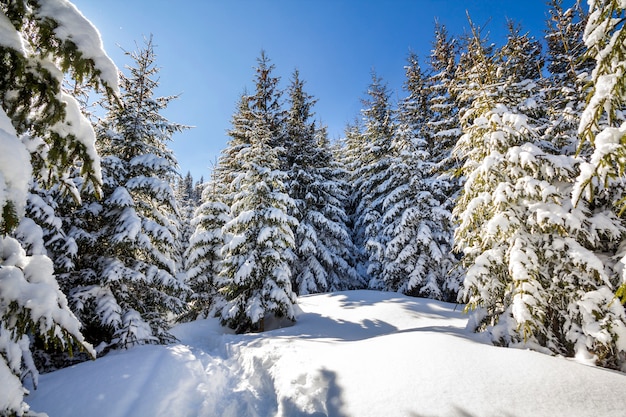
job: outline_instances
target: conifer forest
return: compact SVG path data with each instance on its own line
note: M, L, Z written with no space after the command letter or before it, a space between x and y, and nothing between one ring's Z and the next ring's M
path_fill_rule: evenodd
M176 96L158 96L159 68L151 36L126 53L133 64L119 70L104 51L96 28L67 0L0 1L0 381L0 416L29 416L24 381L39 375L139 345L172 343L176 339L170 331L175 324L215 317L235 334L263 332L272 320L296 321L299 296L367 289L460 304L472 329L500 347L518 347L569 358L584 356L599 366L626 373L626 4L624 0L548 1L545 40L533 39L515 20L509 20L507 41L496 46L468 14L469 32L461 35L439 23L434 24L429 57L407 56L403 91L392 91L373 70L360 109L340 140L330 140L326 127L315 116L316 99L298 70L286 75L271 62L271 50L260 51L250 75L254 88L241 94L227 130L229 140L207 178L194 178L180 168L170 144L176 134L191 127L164 118L163 112Z

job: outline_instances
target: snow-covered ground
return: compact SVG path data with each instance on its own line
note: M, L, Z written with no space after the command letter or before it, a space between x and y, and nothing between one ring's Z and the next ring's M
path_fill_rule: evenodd
M231 416L236 417L259 416L411 416L623 416L625 412L626 374L580 364L568 359L553 357L530 351L495 347L481 341L481 337L465 330L467 319L456 305L373 291L354 291L301 297L299 301L301 310L296 325L259 334L235 335L224 331L214 319L178 325L173 331L181 343L165 346L143 346L110 354L97 360L41 376L39 388L26 398L34 411L46 411L51 417Z

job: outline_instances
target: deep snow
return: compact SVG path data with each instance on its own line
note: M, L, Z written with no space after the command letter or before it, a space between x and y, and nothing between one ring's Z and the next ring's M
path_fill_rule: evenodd
M553 357L530 351L495 347L482 341L482 337L465 330L467 318L456 305L376 291L353 291L299 297L300 313L296 325L259 334L239 335L229 334L213 319L178 325L173 332L181 342L167 346L144 346L112 353L97 360L40 376L39 389L26 398L34 411L46 411L51 417L227 416L411 416L624 416L623 398L626 394L626 374L580 364L568 359Z

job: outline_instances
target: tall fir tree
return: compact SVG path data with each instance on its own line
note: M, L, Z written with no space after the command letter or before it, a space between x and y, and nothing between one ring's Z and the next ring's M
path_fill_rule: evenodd
M179 320L188 321L212 316L222 303L218 290L217 279L222 267L222 251L226 243L223 228L231 219L229 213L231 208L223 202L223 195L224 187L220 184L214 171L212 180L205 184L200 206L196 210L190 224L195 229L190 238L189 246L185 254L187 271L187 284L191 291L188 311Z
M626 65L626 48L624 44L626 33L622 23L626 15L626 7L617 0L589 1L589 13L584 32L584 42L587 48L585 57L592 60L593 67L590 83L591 90L579 122L578 132L582 141L580 147L590 145L591 150L586 162L582 166L577 182L574 194L576 202L584 198L593 206L614 210L622 219L626 205L626 196L623 185L626 169L624 158L626 147L626 119L624 112L626 97L626 82L623 76ZM626 303L626 286L623 286L620 293ZM626 284L626 277L621 280Z
M425 79L416 56L410 54L406 74L405 89L409 95L400 103L398 113L398 127L393 141L394 157L386 175L386 180L382 188L389 191L383 202L382 231L387 241L383 260L382 281L384 289L412 295L439 299L456 300L460 278L455 269L456 258L452 251L451 212L443 207L436 196L440 182L430 177L436 163L431 160L430 147L424 136L425 126L430 117Z
M550 0L549 5L549 17L545 36L547 48L547 68L549 75L543 82L548 122L545 135L551 137L554 145L561 153L572 155L578 151L580 155L588 156L590 148L587 143L581 149L577 129L587 93L587 77L592 72L593 61L584 55L585 47L583 40L583 34L587 16L579 2L564 10L562 0Z
M127 53L134 62L134 66L127 67L130 75L121 74L121 104L108 103L108 112L98 125L104 180L102 201L87 201L80 209L74 234L79 246L77 269L73 275L71 296L75 310L85 325L87 337L102 350L128 347L138 344L167 342L173 339L169 332L168 315L182 312L185 287L177 275L175 259L179 236L178 205L171 185L176 177L177 162L172 152L167 146L173 135L187 127L166 120L161 113L175 97L154 97L154 91L158 84L153 42L149 37L143 47L134 52Z
M0 6L0 53L2 57L0 81L0 377L5 395L0 396L0 415L22 415L30 413L24 398L27 391L22 384L23 379L31 375L36 387L38 373L31 354L31 341L35 339L64 351L83 350L94 356L93 348L83 339L79 322L70 310L55 278L52 260L46 255L41 228L25 216L29 186L45 187L59 185L72 195L79 197L78 190L63 180L76 164L82 167L81 175L98 190L101 184L100 161L95 149L95 135L87 118L81 113L78 101L61 89L65 72L72 79L84 82L108 95L117 94L117 69L104 51L97 31L70 2L50 0L45 2L3 2ZM14 233L19 224L19 241ZM74 38L80 30L80 41Z
M534 66L516 66L525 59L513 56L530 50L514 47L526 41L514 33L496 58L486 54L477 29L473 28L474 39L468 52L471 64L467 77L479 83L480 91L462 118L464 133L455 150L466 157L463 172L468 178L456 212L460 222L456 235L459 248L463 248L467 273L464 284L464 293L468 309L472 310L470 326L488 332L495 344L520 345L565 355L591 357L604 366L619 367L620 363L616 341L625 329L623 311L607 298L609 280L600 259L591 251L594 234L613 235L618 231L604 217L592 216L582 207L574 207L570 198L572 177L576 172L576 162L571 156L547 153L538 134L540 121L533 117L534 108L528 108L528 99L534 96L535 80L524 78L537 72L523 70Z
M173 186L179 211L179 219L180 223L179 230L179 237L175 249L175 256L176 266L179 276L182 281L186 281L187 277L185 275L188 270L188 258L186 255L189 250L191 236L194 232L195 228L192 224L192 220L195 212L200 204L200 199L197 195L197 189L190 171L183 177L176 179Z
M624 114L626 99L626 83L624 76L626 65L626 30L623 23L626 16L626 8L623 2L608 0L589 0L589 15L586 23L583 37L587 50L585 56L595 61L591 77L591 90L584 110L581 116L578 132L584 144L590 144L592 149L591 155L582 166L574 190L574 200L580 203L583 198L597 209L602 207L618 215L620 226L624 227L624 212L626 208L626 196L623 185L626 174L626 165L624 158L626 147L626 118ZM624 315L624 304L626 304L626 275L624 267L626 263L623 228L618 240L621 246L609 248L609 254L619 259L617 271L621 268L621 278L617 274L612 282L615 293L622 301L620 314ZM614 360L622 364L622 369L626 369L626 334L618 326L611 335L611 342L616 343L616 349L610 351ZM601 294L607 302L610 298L608 293ZM617 303L611 303L615 310Z
M344 205L347 198L345 193L346 185L343 181L343 175L334 159L330 149L325 129L318 129L312 121L312 108L315 102L304 90L304 83L300 78L298 71L295 71L289 89L289 98L290 106L285 123L287 140L288 194L294 199L295 205L293 213L299 224L295 231L296 255L293 270L293 284L298 294L306 294L349 289L358 284L358 280L354 266L354 248L348 228Z
M458 107L455 101L455 94L459 92L454 89L455 76L457 65L456 61L458 49L457 40L450 37L445 26L436 21L435 30L435 35L429 61L429 74L425 82L427 105L429 112L422 134L427 142L431 154L430 159L435 163L434 168L438 175L447 174L450 183L446 190L447 196L454 196L459 191L460 187L457 180L452 179L450 174L459 166L451 156L452 150L461 134L460 126L458 118Z
M589 5L590 11L584 33L584 41L587 48L586 56L596 61L591 78L592 88L585 108L582 114L578 131L582 138L593 146L593 152L588 163L584 165L577 185L576 198L583 196L590 201L604 199L618 206L621 214L626 206L626 198L622 185L623 179L626 174L626 165L624 158L626 147L626 121L623 113L626 100L626 79L623 75L626 67L626 48L624 44L626 37L623 21L626 15L626 7L618 0L590 0Z
M246 153L251 144L251 135L254 117L251 108L252 96L245 91L241 96L231 122L232 127L228 132L230 139L225 149L223 149L213 170L211 180L201 186L200 203L191 222L194 231L191 237L189 247L186 253L187 265L187 283L191 291L187 312L179 320L184 321L193 320L199 317L208 317L214 314L218 316L225 302L225 296L219 290L224 283L217 280L222 267L223 252L229 239L229 234L224 231L224 226L232 219L230 210L241 183L234 181L242 171L244 161L241 156Z
M452 212L462 189L464 178L456 174L461 166L461 160L453 155L453 150L462 133L459 118L458 93L456 72L461 67L457 65L459 49L458 39L450 36L445 26L436 21L434 39L429 59L429 74L425 83L427 106L429 113L422 135L427 142L430 155L429 159L432 163L427 180L432 196L438 201L439 237L445 260L452 261L454 265L448 273L446 299L450 299L459 293L463 272L459 261L449 258L450 254L446 254L445 249L451 250L454 245L454 233L456 225L453 219Z
M274 67L263 51L256 69L255 94L246 99L243 108L247 113L245 137L249 145L241 147L234 157L241 161L239 166L230 171L233 181L229 198L231 219L223 228L227 241L222 253L222 269L217 280L218 289L225 301L217 313L222 323L234 329L239 333L263 330L266 317L272 315L294 320L296 297L291 284L291 263L294 258L294 230L298 221L288 214L295 204L286 193L284 163L284 131L282 127L284 115L280 105L280 92L278 88L278 78L273 76Z
M359 270L365 274L369 287L376 289L383 289L382 276L383 260L386 242L382 232L382 208L384 200L390 190L379 187L384 184L393 160L393 140L396 130L395 112L392 107L388 88L376 74L372 72L372 82L367 90L368 98L363 100L363 131L351 131L350 143L354 157L350 173L353 190L353 223L355 242L360 253Z

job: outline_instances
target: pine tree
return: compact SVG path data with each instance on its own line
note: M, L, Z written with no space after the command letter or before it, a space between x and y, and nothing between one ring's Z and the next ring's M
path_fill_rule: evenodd
M445 191L448 196L455 196L461 187L457 180L451 179L449 173L459 167L451 157L451 153L461 133L458 117L458 109L455 99L456 92L454 86L456 67L456 59L458 46L456 39L450 38L444 25L436 23L435 28L435 37L430 57L430 73L425 82L428 115L425 125L422 130L422 134L427 142L431 154L430 158L435 164L434 168L438 176L447 174L449 185Z
M222 252L222 269L217 281L219 290L225 302L217 312L221 322L240 333L264 329L264 319L270 315L295 320L294 306L296 299L291 283L291 263L293 259L294 237L293 230L297 225L297 220L288 214L294 205L293 201L285 192L284 150L281 146L284 139L284 132L282 128L283 113L280 107L280 92L277 87L278 78L271 75L274 67L263 52L259 58L255 76L256 91L246 102L244 109L249 109L249 129L245 135L250 145L242 147L235 156L241 163L238 169L230 171L233 176L232 194L229 198L231 219L222 229L227 233L227 243Z
M77 101L61 89L64 73L110 95L115 94L117 87L116 68L103 50L97 31L71 3L51 0L46 2L4 2L0 7L3 24L0 30L0 54L2 58L0 82L0 375L5 393L0 400L0 415L24 415L30 411L23 399L27 392L21 381L30 375L37 386L37 370L31 354L31 336L45 344L71 353L74 347L94 355L93 350L81 335L79 322L69 309L66 297L60 290L54 275L52 260L45 254L42 229L25 216L29 186L36 184L64 186L71 195L78 196L78 191L62 181L74 165L82 165L82 176L98 190L101 183L99 159L94 147L95 137L89 121L81 114ZM80 42L74 38L74 30L81 30ZM18 226L19 241L13 234Z
M182 130L186 127L170 122L160 114L174 97L154 97L154 90L158 85L152 39L147 39L144 48L128 53L136 65L128 68L129 76L121 74L122 105L108 104L108 113L98 126L104 178L102 202L88 201L80 209L74 236L79 245L79 263L73 281L72 300L79 316L85 325L87 337L99 346L99 350L128 347L138 344L167 342L173 338L168 332L167 314L182 312L184 284L178 279L175 262L179 233L178 207L171 184L177 175L175 157L167 145L173 134Z
M430 204L436 211L437 224L436 231L438 245L441 251L441 266L447 268L447 276L443 285L445 300L454 301L459 294L463 272L457 257L451 253L454 243L454 232L456 228L452 213L462 188L463 177L455 175L461 166L461 161L453 155L453 150L462 133L459 118L459 107L457 103L458 92L456 76L458 48L458 40L449 36L446 27L436 22L435 27L435 35L429 61L430 66L429 74L424 83L427 114L427 118L421 130L421 135L426 141L430 164L428 175L424 179L433 198L439 203L435 206L434 201Z
M623 164L616 160L610 160L621 154L611 149L602 149L605 141L621 143L619 140L625 135L617 129L623 128L624 119L622 112L626 95L626 82L622 76L626 62L626 50L624 43L626 32L622 24L626 13L626 8L617 0L596 0L590 2L590 12L584 33L584 40L587 47L587 56L596 60L592 75L593 89L587 105L581 117L579 133L596 147L593 159L597 160L597 174L602 181L609 177L620 176L624 172ZM596 143L598 136L605 140ZM605 172L601 172L601 167L606 167ZM609 162L618 162L613 165ZM587 185L592 188L592 183Z
M195 228L191 223L195 212L199 205L199 200L196 196L197 192L191 173L188 171L185 176L177 180L176 184L174 185L180 220L179 237L177 240L176 255L176 268L183 282L187 279L184 275L188 270L188 258L186 255L189 249L191 236L193 235Z
M373 73L372 80L367 93L369 97L363 101L363 132L353 132L352 139L356 157L351 170L351 181L353 187L355 243L363 255L359 269L365 271L370 287L374 289L383 289L382 277L383 259L386 243L383 236L381 222L383 207L383 202L390 190L379 188L387 180L386 176L393 160L393 151L392 144L396 128L395 116L390 101L390 92L380 78Z
M467 272L464 284L464 293L468 308L473 311L469 324L479 330L487 331L495 343L506 345L521 345L569 356L593 354L598 362L606 366L619 366L611 355L617 346L612 341L625 330L623 311L611 304L607 292L608 279L601 261L590 248L595 234L610 236L617 232L605 217L592 216L582 207L574 208L570 198L572 177L576 172L576 160L567 155L551 154L544 149L532 108L528 108L528 99L534 96L534 80L525 77L533 74L514 64L524 61L511 55L529 51L525 48L515 49L525 40L511 36L507 47L503 47L498 57L487 56L478 35L478 30L474 28L473 49L468 50L468 56L473 64L467 77L480 84L481 92L461 119L465 132L455 150L466 157L463 172L468 179L455 213L461 222L456 234L458 247L464 249L464 260Z
M442 208L434 193L439 183L428 178L436 165L430 158L428 143L423 136L429 113L427 105L428 97L425 93L425 79L415 55L410 55L406 73L407 79L405 86L408 95L399 105L397 130L393 140L394 156L385 176L387 181L380 187L389 191L383 202L382 232L387 241L383 261L382 279L385 290L438 299L456 299L460 277L452 270L457 258L452 254L451 229L445 230L451 223L451 212Z
M544 83L545 98L549 121L545 134L553 139L554 146L564 154L572 155L579 149L581 155L589 156L589 147L580 148L579 138L577 133L580 116L584 108L586 93L586 76L591 73L593 61L584 56L585 48L583 37L584 28L587 17L578 1L571 8L564 10L562 6L562 0L551 0L545 38L547 45L547 57L549 76Z
M197 209L191 222L194 231L190 238L189 247L186 252L187 266L187 284L191 291L189 310L180 320L186 321L209 317L221 304L221 298L218 293L217 278L222 266L222 258L221 253L226 243L222 229L231 219L229 215L230 207L222 202L221 188L215 177L206 184L202 197L202 203Z
M577 180L574 196L576 202L583 197L594 205L601 206L616 205L622 217L626 203L626 195L622 184L626 171L624 156L626 152L626 121L623 113L626 100L626 81L623 75L626 65L626 48L624 44L626 37L623 21L626 15L626 7L618 1L608 0L589 1L590 11L584 33L584 41L587 48L586 56L596 61L591 77L592 88L585 108L581 116L578 132L585 143L591 144L593 151L588 162L582 165L581 173Z
M179 320L184 321L194 320L199 317L219 316L221 309L225 303L225 296L218 291L224 283L219 281L218 276L222 268L223 252L229 239L229 234L222 229L232 219L230 208L234 201L236 193L240 190L239 183L235 181L244 168L242 156L250 149L254 115L250 106L253 97L244 92L238 101L237 110L232 119L232 127L228 132L231 139L223 150L213 171L211 180L207 183L202 182L196 185L196 190L201 189L198 207L191 222L194 229L186 255L187 263L187 284L191 291L188 310Z
M623 77L626 64L626 31L623 24L626 14L626 7L621 2L609 0L589 1L589 14L585 27L583 38L587 49L585 57L595 61L595 65L591 74L591 90L588 96L586 106L581 116L578 132L582 140L581 148L587 144L591 145L591 154L585 163L581 164L581 169L574 188L573 198L579 205L584 198L595 210L619 216L619 228L614 231L621 234L615 239L599 238L600 243L608 241L612 243L616 241L623 247L624 237L624 225L623 216L626 205L626 196L623 185L626 170L624 160L626 137L626 119L624 115L624 104L626 100L626 82ZM606 345L607 349L605 362L626 367L626 347L623 326L613 326L603 317ZM605 302L600 305L623 319L624 313L623 305L618 307L605 288L592 294L598 299ZM617 296L621 298L622 304L626 304L626 279L621 266L617 270L621 270L621 280L618 273L613 275L611 282ZM615 244L609 245L603 244L610 256L621 258L619 263L624 264L624 250ZM588 309L596 316L602 317L606 311Z
M345 135L334 152L336 158L344 169L344 173L342 177L347 187L346 192L348 197L345 203L345 209L347 217L347 225L351 235L351 239L354 244L354 256L358 282L361 284L354 288L354 289L367 287L369 280L367 276L366 264L365 260L366 258L364 244L364 229L355 226L357 219L357 207L359 202L354 181L357 178L356 173L360 166L361 151L364 143L363 128L360 119L356 118L353 123L347 125L345 129Z
M288 177L288 193L295 201L294 217L300 222L295 232L296 254L292 281L298 294L306 294L341 290L351 288L358 281L353 264L353 246L347 225L347 217L344 208L346 186L341 179L342 175L329 148L325 129L318 129L310 119L313 115L312 108L315 102L303 89L304 83L295 70L289 90L290 107L286 121Z

